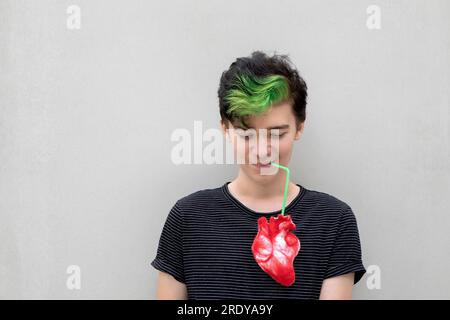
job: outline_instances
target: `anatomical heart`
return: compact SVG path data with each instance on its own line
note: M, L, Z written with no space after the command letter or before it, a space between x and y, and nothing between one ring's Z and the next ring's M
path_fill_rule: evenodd
M300 249L300 241L297 237L291 230L295 230L296 226L292 221L291 216L279 214L278 217L271 216L269 223L265 217L258 218L258 232L252 244L252 251L255 259L259 266L276 281L282 285L287 287L292 285L295 281L295 272L293 262Z

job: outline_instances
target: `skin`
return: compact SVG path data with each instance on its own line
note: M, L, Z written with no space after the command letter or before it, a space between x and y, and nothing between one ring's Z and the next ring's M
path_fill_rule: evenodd
M159 271L156 299L159 300L187 300L188 296L187 293L187 289L185 284L176 280L175 278L167 273Z
M224 135L231 139L235 154L245 159L245 163L239 164L240 168L238 175L228 186L232 195L249 208L257 212L265 212L281 210L285 180L285 174L283 170L278 170L275 174L267 175L261 174L261 169L252 164L250 160L255 158L257 162L264 164L274 161L288 167L291 157L295 141L300 139L304 130L304 122L297 124L292 105L288 102L281 102L269 108L266 112L257 115L247 116L245 120L248 126L256 131L246 131L255 134L251 137L245 137L246 132L238 132L239 127L223 121L220 124ZM352 291L354 279L354 272L323 280L319 300L331 300L352 299ZM179 282L167 273L159 272L157 295L157 299L170 300L174 299L181 300L187 299L187 292L185 284ZM301 190L295 183L290 181L288 189L287 204L291 202ZM267 141L262 148L251 147L250 139L256 139L257 145L263 140L261 134L265 134L258 129L267 129L266 136ZM271 133L277 134L278 144L272 144L270 137ZM278 160L276 160L276 153L278 149ZM275 127L281 129L269 129Z
M292 107L289 103L285 102L273 106L264 113L246 118L246 122L250 128L255 129L256 133L256 144L253 145L241 135L236 131L239 128L227 123L221 122L222 129L224 134L228 134L232 142L235 154L245 160L245 163L240 164L240 169L238 175L229 185L229 189L232 194L244 204L251 209L258 212L264 212L280 210L283 198L284 187L286 178L283 170L278 170L274 167L276 174L266 175L261 174L261 169L256 167L249 161L253 158L258 162L264 164L274 161L284 166L288 166L292 154L294 142L301 138L304 128L304 122L297 126ZM287 204L299 193L299 188L295 183L289 182ZM267 129L266 137L267 143L261 146L258 146L261 140L260 134L265 134L259 129ZM272 146L270 136L271 133L278 134L278 148L275 148L276 142ZM278 160L276 160L276 153L278 149ZM272 129L278 127L282 129Z

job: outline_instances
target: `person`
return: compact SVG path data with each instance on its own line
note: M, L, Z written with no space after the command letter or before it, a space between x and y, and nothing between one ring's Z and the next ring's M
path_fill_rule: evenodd
M215 188L199 190L179 199L170 210L160 236L156 256L150 264L159 271L156 299L352 299L352 286L359 281L366 271L362 261L361 247L357 222L352 209L347 203L329 194L314 190L289 180L285 202L285 212L290 215L296 228L292 231L300 241L300 250L293 262L295 273L295 282L287 287L275 282L255 261L251 248L258 230L257 218L276 216L280 214L283 201L286 174L282 169L274 174L262 174L262 169L268 167L276 154L278 163L289 168L294 143L302 137L306 120L307 85L287 55L274 54L270 55L256 50L250 56L237 58L221 76L218 94L221 120L220 125L224 135L231 138L235 153L243 156L236 178ZM256 149L249 141L267 141Z

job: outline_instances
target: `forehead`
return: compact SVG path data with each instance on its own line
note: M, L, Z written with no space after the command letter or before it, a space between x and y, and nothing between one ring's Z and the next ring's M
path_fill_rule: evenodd
M266 129L274 128L284 129L287 125L292 125L295 121L295 116L293 112L292 105L288 102L283 102L272 106L267 109L264 113L245 117L244 119L247 125L251 128L259 129L260 128L268 128Z

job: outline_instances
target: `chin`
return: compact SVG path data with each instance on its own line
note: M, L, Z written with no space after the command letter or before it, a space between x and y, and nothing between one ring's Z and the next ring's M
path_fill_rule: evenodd
M247 172L253 179L263 182L268 182L273 180L276 176L276 172L273 174L261 174L261 169L256 167L252 165L249 165Z

